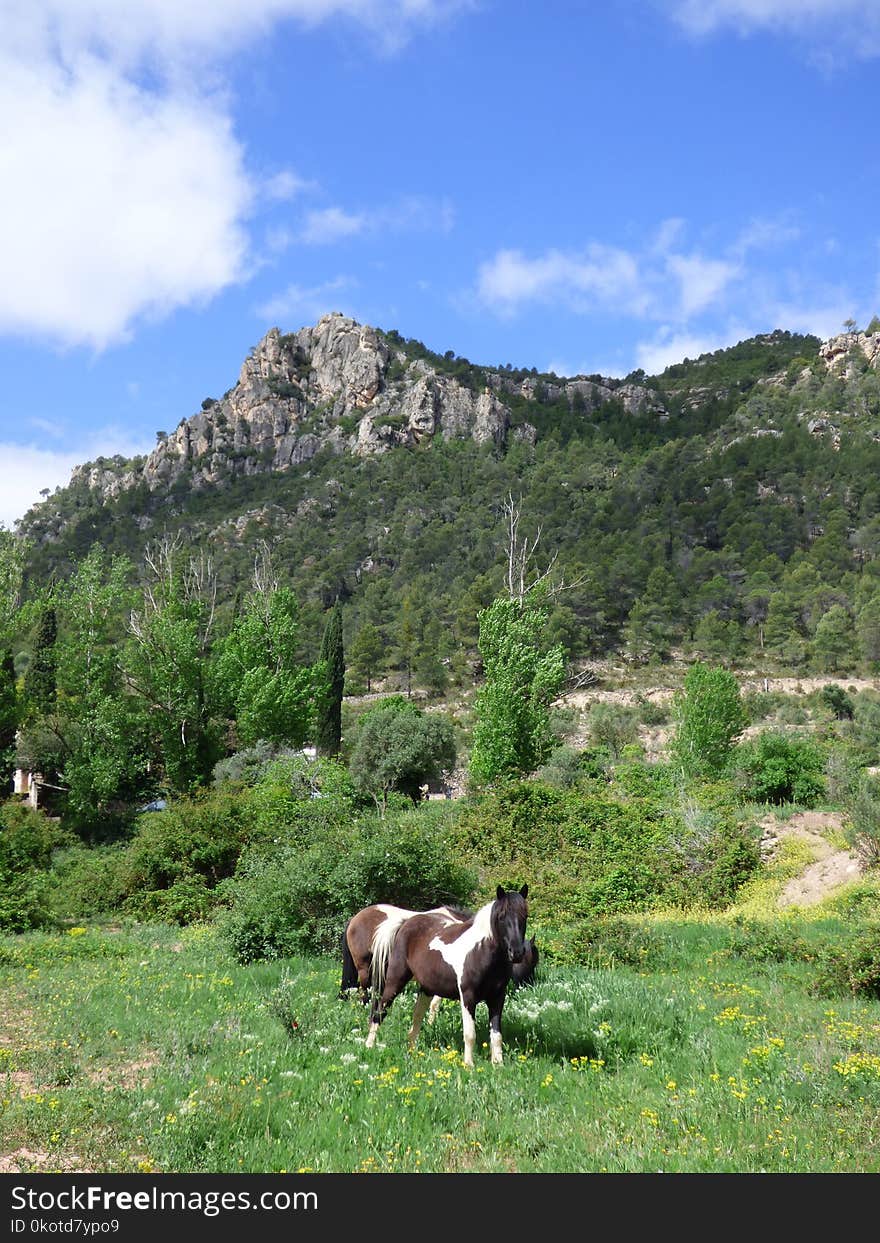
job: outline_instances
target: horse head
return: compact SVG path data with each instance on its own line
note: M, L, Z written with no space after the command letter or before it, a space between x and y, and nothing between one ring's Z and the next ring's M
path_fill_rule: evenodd
M496 898L492 905L491 918L492 931L496 941L504 950L511 964L521 963L526 955L525 933L528 910L527 898L528 894L528 885L523 885L519 891L507 891L499 884L496 893Z

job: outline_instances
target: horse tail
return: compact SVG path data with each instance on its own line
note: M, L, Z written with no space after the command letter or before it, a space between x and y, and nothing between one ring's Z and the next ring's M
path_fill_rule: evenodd
M377 927L371 942L371 987L374 994L379 994L383 991L389 958L398 932L402 924L414 913L409 911L401 911L387 917L384 922Z
M348 924L341 938L340 946L342 957L342 975L340 987L340 997L344 997L347 991L357 987L359 982L356 965L348 943Z

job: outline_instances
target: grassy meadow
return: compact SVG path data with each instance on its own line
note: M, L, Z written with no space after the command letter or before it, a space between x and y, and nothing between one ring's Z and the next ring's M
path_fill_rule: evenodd
M405 1048L412 990L397 999L373 1051L364 1049L367 1017L359 1002L338 1000L339 965L330 957L237 964L210 925L71 926L64 932L22 934L0 939L0 1131L9 1169L121 1172L636 1172L876 1172L880 1171L880 1000L851 993L817 994L817 955L868 909L876 914L878 893L863 884L853 895L787 915L758 914L675 915L616 921L583 968L543 961L536 986L509 996L504 1013L505 1065L489 1066L485 1007L478 1011L478 1062L472 1073L462 1069L459 1008L447 1002L413 1055ZM533 904L534 931L541 940L540 896Z

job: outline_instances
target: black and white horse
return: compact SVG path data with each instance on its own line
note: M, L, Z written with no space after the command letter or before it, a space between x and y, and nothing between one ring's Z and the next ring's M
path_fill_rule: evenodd
M396 922L389 920L379 928L372 942L371 982L374 991L366 1047L372 1047L388 1008L410 980L414 978L420 987L409 1034L410 1046L414 1045L431 997L458 998L461 1005L464 1041L464 1065L472 1068L476 1032L474 1010L484 1000L489 1011L491 1060L495 1065L502 1062L501 1016L507 987L516 966L526 958L527 884L518 891L506 891L499 885L494 899L465 921L437 911L418 914Z

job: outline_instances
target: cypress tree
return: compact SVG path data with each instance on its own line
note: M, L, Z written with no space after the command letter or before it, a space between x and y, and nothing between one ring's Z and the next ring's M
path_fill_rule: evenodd
M14 665L11 650L0 650L0 798L8 795L12 788L12 772L14 765L17 719L17 708Z
M54 710L56 702L56 684L57 658L55 648L57 633L57 621L54 606L44 608L38 623L31 660L25 673L24 688L25 713L29 718L50 713Z
M316 728L316 745L319 755L334 756L339 754L342 733L341 708L344 689L345 668L343 640L342 613L340 605L337 599L326 624L320 651L320 659L326 666L325 693L318 708Z

